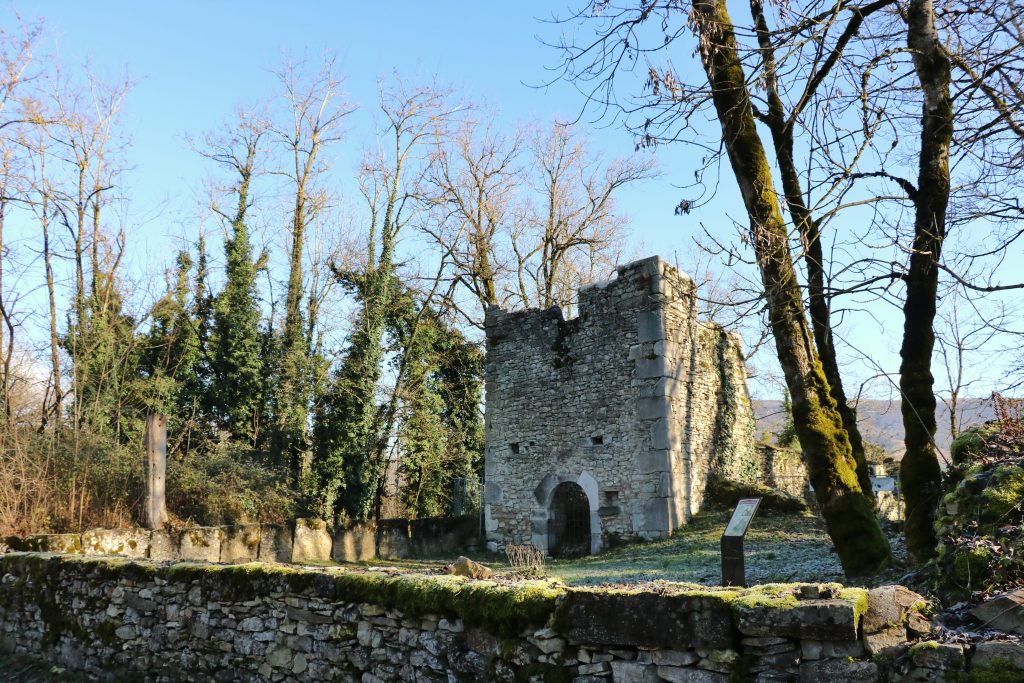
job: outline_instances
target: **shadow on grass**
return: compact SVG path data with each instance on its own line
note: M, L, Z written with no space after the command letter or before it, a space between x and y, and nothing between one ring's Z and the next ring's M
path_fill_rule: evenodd
M548 560L545 573L548 577L560 579L570 585L593 585L607 583L634 583L655 580L682 581L716 586L721 582L720 539L731 515L731 510L710 510L701 513L667 539L629 544L593 556L562 560ZM746 573L749 584L796 581L819 582L843 581L843 573L821 519L811 515L775 513L771 515L761 514L755 518L745 538ZM360 563L363 567L372 566L433 573L442 571L455 557L407 560L376 560ZM492 568L499 575L511 573L511 569L503 555L487 552L466 552L467 556Z
M679 529L669 539L628 545L599 555L568 561L556 561L549 564L548 574L561 579L571 585L591 585L607 583L628 583L655 580L682 581L715 586L721 582L720 538L732 512L712 510L700 514L686 526ZM790 515L757 516L745 538L745 563L748 583L804 581L819 582L842 581L843 573L821 520L812 515Z

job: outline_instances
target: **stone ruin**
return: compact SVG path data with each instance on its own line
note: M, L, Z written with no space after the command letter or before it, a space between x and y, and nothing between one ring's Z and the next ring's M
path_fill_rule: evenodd
M486 313L486 431L484 515L488 547L494 550L509 544L529 544L554 556L593 553L618 540L665 538L700 510L709 475L717 473L732 479L749 479L757 470L754 442L755 430L740 339L717 325L697 321L695 283L657 256L618 267L616 279L584 288L579 292L578 317L566 320L558 307L509 313L493 306Z

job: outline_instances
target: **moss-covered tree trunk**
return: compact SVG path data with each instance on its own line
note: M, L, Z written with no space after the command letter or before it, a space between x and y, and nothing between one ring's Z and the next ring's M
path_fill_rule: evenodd
M923 97L921 129L921 148L917 188L912 199L915 205L915 227L909 267L905 279L907 291L904 306L904 333L901 351L901 408L905 432L905 453L901 466L901 480L906 506L905 533L909 552L917 559L922 560L934 555L937 541L933 525L941 489L941 474L934 443L936 399L933 392L932 357L935 340L933 326L935 315L940 256L945 233L945 217L950 192L949 153L953 130L953 111L950 93L950 61L940 43L934 20L934 10L931 0L912 0L907 8L908 39Z
M727 152L750 219L750 232L763 282L776 349L793 402L794 417L810 479L829 532L847 575L869 573L890 560L890 549L873 511L872 503L859 484L850 443L816 353L806 317L789 246L786 227L781 214L765 150L756 128L732 26L724 0L699 0L694 3L694 23L700 45L701 58L711 89Z
M794 221L798 227L805 250L805 266L807 270L808 308L815 345L829 389L844 427L848 435L859 484L865 495L874 500L863 440L857 424L856 413L849 405L838 364L831 322L830 303L825 291L824 259L819 228L803 201L793 155L793 142L791 136L791 128L787 128L786 136L776 144L776 153L782 177L785 197Z
M831 323L830 305L825 286L824 258L819 227L806 203L794 156L794 128L798 117L808 103L813 101L811 89L788 113L779 92L774 47L761 0L751 0L751 9L762 54L769 112L761 117L771 133L787 208L803 244L807 274L808 306L816 349L830 390L850 442L859 484L863 492L874 501L863 441L857 424L856 413L848 403L836 354ZM866 15L890 4L893 0L879 0L853 16L833 52L836 60L848 43L857 33ZM813 82L820 83L830 68L827 61L816 74Z

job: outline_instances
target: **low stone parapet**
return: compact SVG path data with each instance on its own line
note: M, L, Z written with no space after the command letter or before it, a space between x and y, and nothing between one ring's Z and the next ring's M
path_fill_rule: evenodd
M634 589L570 588L550 581L476 581L455 576L376 571L300 568L257 563L230 565L195 563L160 564L139 560L30 553L0 555L0 648L37 657L95 678L158 681L448 681L676 681L889 681L936 680L948 672L1001 671L1021 660L1020 646L1010 643L976 648L937 643L907 644L915 607L888 609L885 602L895 595L829 585L771 585L742 590L657 582ZM883 657L869 658L864 647L864 622L876 609L887 613L871 622L882 628L904 627L904 638Z
M173 531L164 529L153 531L138 528L89 530L78 534L44 534L3 539L3 543L15 551L62 553L80 555L111 555L160 561L187 560L235 563L258 561L267 562L359 562L376 558L395 559L422 557L452 556L474 546L478 540L478 520L468 518L435 518L416 520L382 520L377 523L360 522L334 528L320 519L296 519L292 523L211 527L192 527Z

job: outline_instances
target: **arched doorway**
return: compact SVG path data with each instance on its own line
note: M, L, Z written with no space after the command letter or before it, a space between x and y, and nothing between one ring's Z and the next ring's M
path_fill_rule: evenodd
M549 511L548 532L548 552L553 557L570 557L590 554L591 547L590 505L587 495L579 484L572 482L563 482L553 489Z

